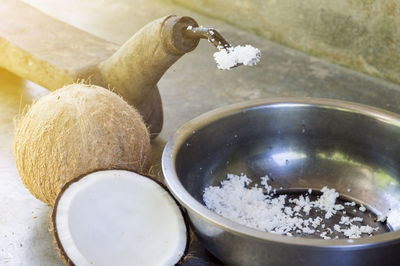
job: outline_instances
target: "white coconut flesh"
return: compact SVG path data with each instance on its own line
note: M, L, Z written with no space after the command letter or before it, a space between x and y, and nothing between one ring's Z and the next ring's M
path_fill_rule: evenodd
M184 254L187 244L187 227L181 211L171 195L160 185L151 179L129 171L119 170L107 170L92 173L70 184L60 195L53 213L53 220L56 238L62 253L76 265L175 265Z

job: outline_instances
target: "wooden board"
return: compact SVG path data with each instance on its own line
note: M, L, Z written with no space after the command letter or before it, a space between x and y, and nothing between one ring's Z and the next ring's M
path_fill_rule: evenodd
M85 69L91 66L95 65L109 57L119 48L119 45L107 41L55 19L47 15L25 3L14 0L0 0L0 67L7 69L26 79L30 80L51 90L54 90L74 81L80 69Z

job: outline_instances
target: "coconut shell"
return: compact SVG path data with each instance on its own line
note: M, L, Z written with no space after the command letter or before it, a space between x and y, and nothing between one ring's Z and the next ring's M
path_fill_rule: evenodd
M70 186L75 183L86 177L90 173L74 178L70 180L63 186L56 199L53 208L49 213L48 222L48 231L52 234L53 242L57 250L58 254L65 264L69 266L74 266L76 265L72 262L61 243L56 224L57 223L56 219L58 204L65 191L67 191ZM187 215L186 211L174 197L165 184L160 181L149 175L143 175L143 178L148 178L152 180L163 188L171 197L175 202L179 208L185 223L187 229L186 233L186 237L187 241L185 250L179 262L174 265L176 266L181 265L192 256L189 252L189 248L193 241L194 237L194 232L190 230L190 226L189 219ZM99 169L93 172L104 170L103 169ZM129 170L127 169L117 169L120 170Z
M149 133L139 113L119 96L112 92L101 87L82 84L71 84L43 97L33 104L17 125L15 140L15 154L17 168L24 184L35 197L53 207L57 196L64 184L75 178L98 169L128 169L142 174L146 174L150 165L151 149Z

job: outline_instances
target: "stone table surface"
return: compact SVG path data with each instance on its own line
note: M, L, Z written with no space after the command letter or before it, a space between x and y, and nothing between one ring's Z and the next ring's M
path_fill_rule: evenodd
M296 51L234 28L220 21L211 19L165 2L138 0L69 0L56 1L46 0L24 0L48 14L105 39L121 44L147 23L159 17L172 14L193 16L200 24L217 28L227 40L236 45L249 43L259 48L262 52L262 61L255 67L240 67L230 71L217 70L211 54L217 50L206 41L202 41L196 50L186 55L170 68L159 83L159 87L164 107L165 121L162 133L153 143L153 162L155 171L161 176L160 159L162 150L166 142L180 126L189 120L207 111L232 103L261 98L280 97L318 97L339 99L361 103L382 108L400 114L400 87L384 81L372 78ZM21 113L25 106L31 104L36 99L48 93L46 90L3 69L0 70L0 265L21 265L44 266L63 265L53 245L51 236L47 229L50 208L33 197L21 182L15 164L13 154L13 134L15 118ZM201 244L195 239L190 249L192 255L185 265L222 265L204 249Z

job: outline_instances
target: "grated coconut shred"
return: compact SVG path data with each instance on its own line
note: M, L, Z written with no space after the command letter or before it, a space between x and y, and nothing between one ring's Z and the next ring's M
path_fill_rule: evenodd
M261 55L260 50L250 45L241 46L239 45L235 47L231 47L223 48L222 46L218 47L219 51L214 53L214 58L216 62L219 69L227 70L238 65L246 65L251 66L256 64L260 61Z
M269 176L261 177L261 188L256 185L251 187L248 185L253 181L243 174L239 175L228 174L226 180L222 181L220 186L211 186L206 188L203 195L203 201L209 209L228 219L249 227L263 231L290 236L294 234L315 234L324 239L332 239L331 235L335 232L339 233L348 238L359 238L363 235L371 236L373 232L378 230L378 227L372 227L368 225L362 225L363 218L359 217L350 218L346 213L342 204L336 204L336 200L339 196L338 192L325 186L321 189L322 195L315 200L310 200L309 196L313 190L308 189L308 194L302 195L295 198L289 198L287 194L276 195L276 191L268 184ZM323 222L330 219L340 211L341 218L331 229ZM307 217L303 217L309 215L311 211L318 214L316 218ZM347 202L343 205L350 206L356 206L355 202ZM364 212L367 209L361 204L360 211ZM385 221L387 217L382 217L381 220ZM337 234L333 239L338 239Z

